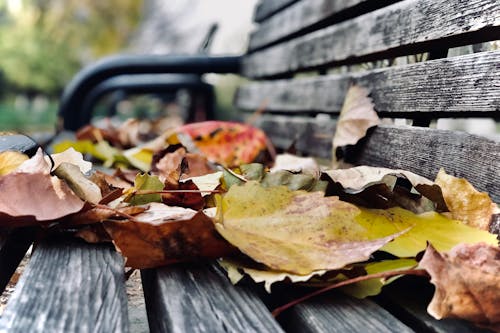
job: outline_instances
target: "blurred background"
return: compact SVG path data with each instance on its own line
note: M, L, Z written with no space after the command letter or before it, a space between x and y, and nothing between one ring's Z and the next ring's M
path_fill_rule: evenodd
M160 0L0 0L0 130L13 130L27 133L53 130L56 119L58 101L65 86L82 67L105 56L118 53L191 54L198 53L210 29L216 24L218 28L208 50L209 54L239 54L245 51L249 31L252 27L251 16L256 0L235 1L231 0L186 0L180 1ZM96 108L96 113L107 113L112 106L122 117L137 116L148 116L168 110L175 112L185 104L187 97L181 93L166 99L156 95L121 96L119 100L112 94L102 98ZM205 79L211 83L216 83L217 117L221 119L230 119L232 95L239 80L236 76L224 76L210 75Z

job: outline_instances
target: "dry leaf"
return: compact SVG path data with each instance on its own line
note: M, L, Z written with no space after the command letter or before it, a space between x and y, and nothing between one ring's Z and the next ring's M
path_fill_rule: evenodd
M262 130L241 123L217 121L207 121L205 122L193 123L180 127L177 132L189 136L192 142L183 144L187 147L193 145L204 155L211 161L219 163L227 167L232 167L247 163L254 162L262 153L267 151L268 139Z
M499 247L482 244L469 245L461 244L446 253L439 253L429 244L419 265L431 275L431 282L437 287L434 296L428 308L428 312L437 319L446 318L459 318L468 320L480 325L500 331L500 251Z
M466 179L458 178L448 174L441 168L436 177L435 182L441 187L445 201L451 213L452 218L461 221L466 224L484 230L489 230L492 215L500 213L500 209L491 199L487 193L477 191Z
M95 204L99 203L102 198L101 189L93 182L85 177L80 168L76 165L65 162L61 162L58 166L53 173L61 179L65 180L68 185L78 197L85 201Z
M60 164L66 162L75 165L79 168L82 173L88 173L92 168L92 163L84 160L82 153L78 152L73 148L69 148L61 153L51 154L52 161L55 163L52 169L56 169ZM45 157L46 163L51 164L49 157Z
M350 263L364 261L374 252L396 236L385 233L383 237L374 233L370 233L355 220L360 211L356 206L340 201L335 197L326 197L320 192L291 191L284 187L263 188L258 182L251 181L242 186L232 186L219 205L217 229L227 240L256 261L264 264L272 269L302 275L306 275L319 270L331 270L341 268Z
M317 162L313 158L309 157L300 157L295 155L287 154L281 154L276 156L275 164L270 170L270 172L274 172L280 170L284 170L289 171L293 173L300 173L312 175L315 179L319 179L320 173L320 168Z
M368 97L369 93L365 88L354 85L348 89L337 123L332 145L333 145L333 166L335 169L338 165L338 161L336 160L337 152L337 148L349 145L353 145L366 135L368 129L381 123L374 108L371 98Z
M367 166L360 166L347 169L329 170L324 172L322 179L326 178L334 182L327 188L327 195L334 195L338 196L343 200L368 208L377 208L384 209L397 206L413 211L415 213L423 213L427 211L434 211L443 212L448 211L440 187L429 180L416 174L405 170L384 168Z
M178 207L172 207L157 203L152 203L149 209L143 213L136 215L134 221L108 221L104 222L105 229L110 235L116 247L126 259L126 265L135 268L152 268L178 262L198 260L204 258L215 259L235 252L234 248L215 232L213 221L201 212Z

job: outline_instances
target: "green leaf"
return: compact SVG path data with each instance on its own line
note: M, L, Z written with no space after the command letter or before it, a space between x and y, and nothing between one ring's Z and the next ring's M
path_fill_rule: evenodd
M133 190L141 190L160 191L164 189L164 185L157 176L153 176L146 174L138 174L135 179L134 184ZM162 202L161 194L133 194L131 197L126 199L131 205L139 205L146 204L152 202Z

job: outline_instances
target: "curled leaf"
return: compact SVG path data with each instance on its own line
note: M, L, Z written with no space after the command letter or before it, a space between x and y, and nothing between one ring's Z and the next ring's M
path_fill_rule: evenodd
M450 252L440 253L431 245L428 246L419 266L423 268L431 275L431 282L437 287L434 296L428 307L429 314L438 319L445 318L459 318L471 321L479 325L491 328L498 331L500 327L500 251L499 247L482 244L468 245L462 244L455 247Z
M60 178L66 181L68 185L78 197L85 201L95 204L99 203L102 198L101 189L95 183L90 180L86 178L79 167L73 164L65 162L63 162L54 170L54 174Z
M500 209L491 199L487 193L477 191L466 179L458 178L447 174L442 168L436 177L435 182L442 188L443 195L450 212L453 219L459 220L468 225L484 230L488 230L492 219L492 215L500 213Z
M353 85L348 90L339 116L333 141L333 167L336 168L339 163L336 159L337 153L337 148L349 145L353 145L366 135L368 129L379 124L380 120L374 108L371 98L368 97L369 93L365 88L359 86Z
M189 209L168 206L158 203L152 203L149 209L143 213L134 216L134 221L104 221L105 228L113 240L114 244L126 259L126 266L143 269L162 266L171 263L197 260L208 258L213 259L236 252L234 248L218 235L214 228L212 220L202 213Z

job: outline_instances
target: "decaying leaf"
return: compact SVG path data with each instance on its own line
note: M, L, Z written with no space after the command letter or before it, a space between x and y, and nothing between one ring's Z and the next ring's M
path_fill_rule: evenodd
M350 263L364 261L375 251L405 230L399 230L393 234L384 230L384 236L374 232L369 233L355 219L361 213L356 206L340 201L335 197L324 197L322 192L315 192L291 191L284 187L265 188L255 181L251 181L242 186L232 186L220 203L216 228L227 240L257 262L263 263L272 269L302 275L306 275L319 270L331 270L341 268Z
M162 266L171 263L197 260L205 258L213 259L234 253L235 249L216 232L212 220L202 213L189 209L168 206L158 203L151 203L149 209L143 213L134 216L134 221L104 221L105 228L113 240L114 244L126 259L126 266L143 269Z
M437 287L434 296L428 308L429 314L438 319L451 317L465 319L500 332L500 248L483 244L468 245L462 244L445 253L439 253L433 246L429 245L419 265L431 275L431 282Z
M354 85L348 89L337 123L335 134L333 140L333 162L333 168L337 167L339 163L336 159L337 153L337 148L349 145L353 145L366 135L368 129L381 123L374 108L371 98L368 97L369 93L365 88Z
M69 148L59 153L51 154L52 161L55 162L51 169L55 169L62 163L68 163L76 166L80 169L81 173L86 173L90 171L92 167L92 163L84 160L82 153L78 152L73 148ZM49 164L51 163L49 157L45 157L46 162Z
M477 191L466 179L458 178L447 174L442 168L438 174L435 181L442 189L443 195L451 214L452 218L461 221L466 224L484 230L489 230L492 215L500 213L500 209L498 208L497 204L493 202L487 193Z
M61 179L65 180L68 185L78 197L85 201L95 204L99 203L102 198L101 190L95 183L85 177L80 168L76 165L65 162L61 162L54 171L54 174Z
M327 189L327 194L339 196L343 200L368 208L377 208L384 209L397 206L410 210L416 213L422 213L428 211L434 211L443 212L448 211L440 187L429 180L425 178L408 171L403 170L364 166L359 166L347 169L329 170L324 172L322 179L327 179L331 182Z

